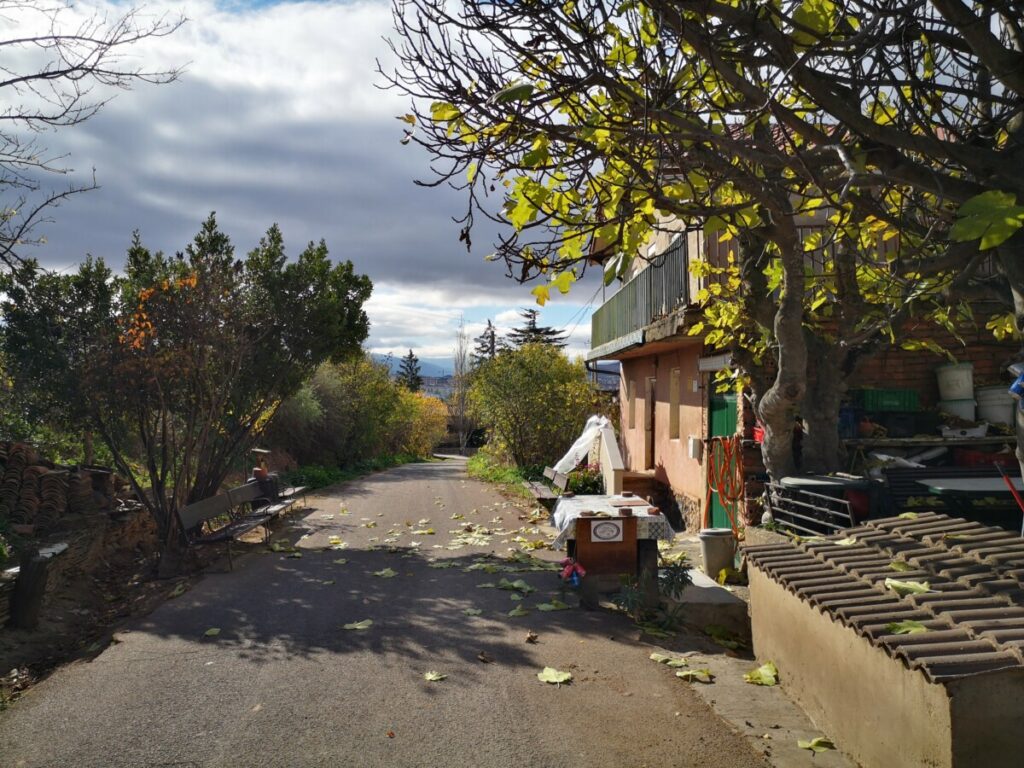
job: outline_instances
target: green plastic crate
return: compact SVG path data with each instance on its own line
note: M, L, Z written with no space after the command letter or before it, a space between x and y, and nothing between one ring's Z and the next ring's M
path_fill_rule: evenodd
M907 389L864 389L859 391L859 404L866 411L873 412L915 412L920 410L919 401L919 394L917 390Z

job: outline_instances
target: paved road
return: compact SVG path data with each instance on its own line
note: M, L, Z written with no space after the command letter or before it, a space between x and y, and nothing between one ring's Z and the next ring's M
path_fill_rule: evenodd
M277 535L300 546L301 559L281 553L247 555L236 562L235 573L211 573L194 588L118 634L118 641L93 661L69 665L45 680L0 716L0 766L121 767L308 766L442 766L484 768L764 767L763 759L670 670L647 659L650 650L623 617L576 608L541 613L535 606L558 595L559 581L552 572L495 573L486 553L508 556L514 534L481 534L476 546L446 549L464 524L511 532L525 525L519 510L464 474L461 462L411 465L382 473L312 500L316 507ZM478 585L521 577L538 590L516 603L506 591ZM574 683L557 688L537 681L536 673L546 665L573 672ZM374 623L365 631L345 631L341 625L368 619ZM448 676L443 682L426 682L423 674L435 670ZM524 618L506 615L520 603L530 611ZM345 550L327 549L333 535L345 541ZM374 549L386 539L394 539L395 552ZM398 574L390 578L372 575L388 567ZM536 645L524 642L530 629L539 634ZM215 638L203 635L212 626L221 629ZM495 661L482 664L481 651Z

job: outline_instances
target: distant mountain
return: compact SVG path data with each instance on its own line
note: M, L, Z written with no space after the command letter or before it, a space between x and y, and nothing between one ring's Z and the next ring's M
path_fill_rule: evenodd
M436 377L442 377L452 374L452 361L447 358L419 358L421 376ZM372 353L372 358L379 362L389 362L392 374L396 373L400 367L401 357L409 351L391 354L390 359L388 355L377 353Z

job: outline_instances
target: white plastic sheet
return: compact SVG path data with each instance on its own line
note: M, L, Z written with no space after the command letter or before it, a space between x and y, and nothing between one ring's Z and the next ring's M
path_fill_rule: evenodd
M610 421L606 417L594 415L589 418L581 435L565 455L553 467L557 472L565 474L573 470L588 454L594 442L603 428L610 425Z

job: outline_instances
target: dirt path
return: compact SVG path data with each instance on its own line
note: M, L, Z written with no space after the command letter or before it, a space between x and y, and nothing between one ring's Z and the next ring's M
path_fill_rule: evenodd
M28 693L0 718L0 766L289 766L440 766L574 768L694 766L732 768L767 765L745 739L714 715L706 703L670 670L647 659L652 648L638 641L637 631L622 616L580 610L550 570L503 571L510 563L482 555L510 556L522 512L479 483L467 479L458 461L407 466L382 473L310 501L316 507L276 537L298 545L298 558L283 552L242 557L233 573L211 573L198 586L117 635L118 641L92 662L67 665ZM573 684L556 688L536 680L545 665L573 672ZM535 591L515 602L510 591L480 585L523 578ZM562 596L573 608L545 613L536 606ZM467 543L463 527L470 524L490 529ZM344 630L343 624L371 620L367 630ZM426 682L428 670L448 675L442 682ZM538 634L536 645L524 642L529 629ZM338 536L345 549L329 549ZM508 616L519 605L527 615Z

